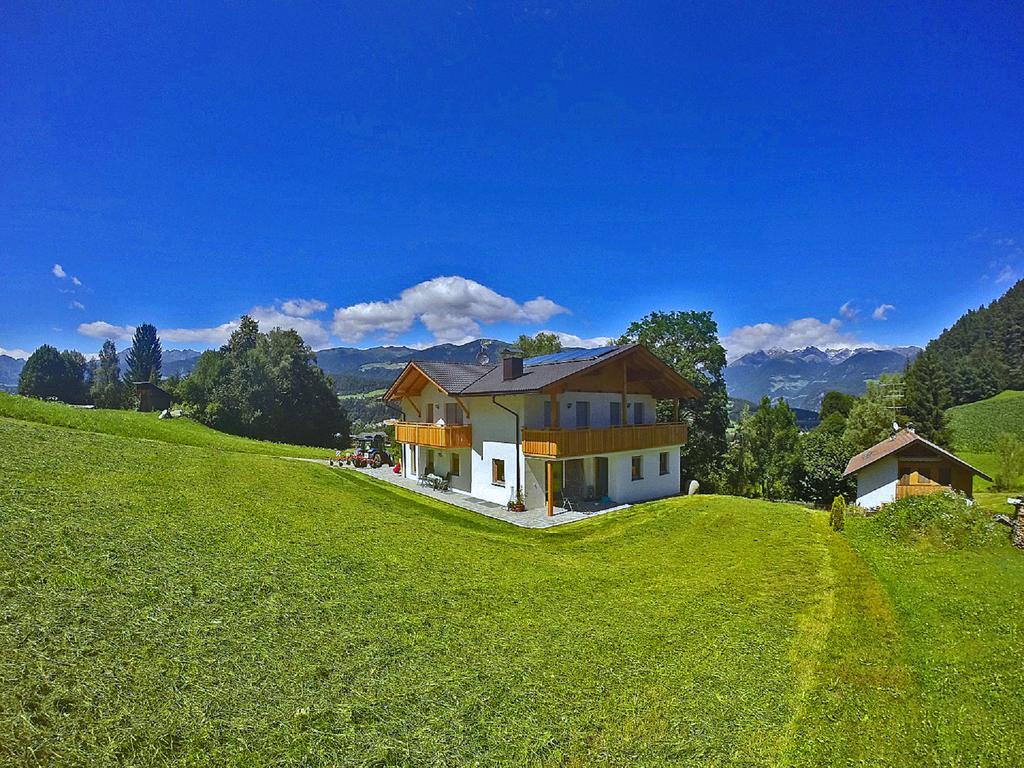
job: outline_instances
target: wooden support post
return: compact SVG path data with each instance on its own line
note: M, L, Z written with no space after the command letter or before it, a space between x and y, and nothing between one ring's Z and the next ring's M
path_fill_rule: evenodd
M621 425L625 427L628 423L627 400L628 376L627 368L625 363L623 363L622 372L622 383L621 406Z
M547 492L547 516L551 517L554 513L553 465L552 461L546 461L546 468Z

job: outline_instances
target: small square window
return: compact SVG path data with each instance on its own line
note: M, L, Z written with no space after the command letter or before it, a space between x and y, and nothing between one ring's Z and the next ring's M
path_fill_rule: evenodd
M492 484L500 486L505 486L505 464L504 460L498 459L492 459Z
M643 456L633 456L631 460L631 479L635 481L643 479Z
M669 452L661 452L659 455L659 475L665 475L669 474Z

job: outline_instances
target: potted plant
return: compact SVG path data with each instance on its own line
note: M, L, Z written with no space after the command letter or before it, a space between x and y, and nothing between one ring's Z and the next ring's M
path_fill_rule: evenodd
M515 498L510 500L507 505L507 510L514 512L521 512L525 511L525 503L521 491L517 490Z

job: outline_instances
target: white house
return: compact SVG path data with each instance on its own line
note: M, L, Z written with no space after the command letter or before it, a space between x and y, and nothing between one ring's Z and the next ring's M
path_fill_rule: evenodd
M904 429L852 458L846 467L845 475L855 475L857 483L857 505L873 509L906 496L929 494L952 488L963 493L970 499L973 494L973 479L975 475L991 480L989 476L909 429Z
M427 473L449 477L452 490L503 505L520 497L527 509L547 507L548 515L563 498L635 502L677 494L680 490L680 448L687 438L687 425L678 419L678 401L701 396L691 384L641 345L562 352L529 359L507 357L498 364L468 364L430 361L409 362L384 397L400 406L404 419L396 425L396 440L402 444L402 472L411 479ZM672 422L656 422L657 400L674 401Z

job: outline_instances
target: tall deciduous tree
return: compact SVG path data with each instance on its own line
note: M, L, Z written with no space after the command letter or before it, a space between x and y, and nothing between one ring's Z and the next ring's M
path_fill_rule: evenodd
M135 331L131 348L127 356L128 378L130 382L144 381L159 382L162 363L162 353L161 344L155 326L145 323L138 326Z
M749 424L749 442L753 468L753 479L758 495L765 498L783 498L790 493L790 481L799 458L798 451L799 429L795 415L786 402L780 398L774 406L766 395L761 401Z
M918 434L943 447L949 447L951 437L946 412L951 403L947 382L939 365L934 351L924 350L907 370L905 378L905 415Z
M854 483L852 478L844 478L843 474L848 463L854 452L838 433L819 428L801 436L799 443L799 457L793 482L794 490L800 499L822 505L838 496L848 496L852 494Z
M99 354L91 386L91 394L94 404L101 408L121 408L125 406L126 400L126 393L120 377L120 367L116 347L113 341L108 339L104 343Z
M61 352L49 345L41 345L27 360L19 378L19 393L26 396L42 398L55 398L65 402L80 404L88 401L88 388L85 381L86 363L84 356L72 350Z
M846 427L843 434L846 441L855 452L863 451L893 434L893 421L902 424L905 420L900 410L894 410L886 392L899 392L901 377L896 374L883 374L878 381L868 381L866 393L855 401L846 422Z
M516 343L516 347L523 352L524 357L528 358L562 351L563 346L559 338L555 334L541 332L532 337L524 334L520 335Z
M727 394L723 371L726 364L726 353L718 338L718 328L709 311L679 311L675 312L654 312L631 324L617 342L620 344L635 342L641 343L693 384L703 396L682 403L681 415L692 425L687 442L681 449L682 476L697 479L711 489L721 482L726 448L726 430L729 423ZM671 412L671 404L665 403L659 406L659 418L664 420Z

